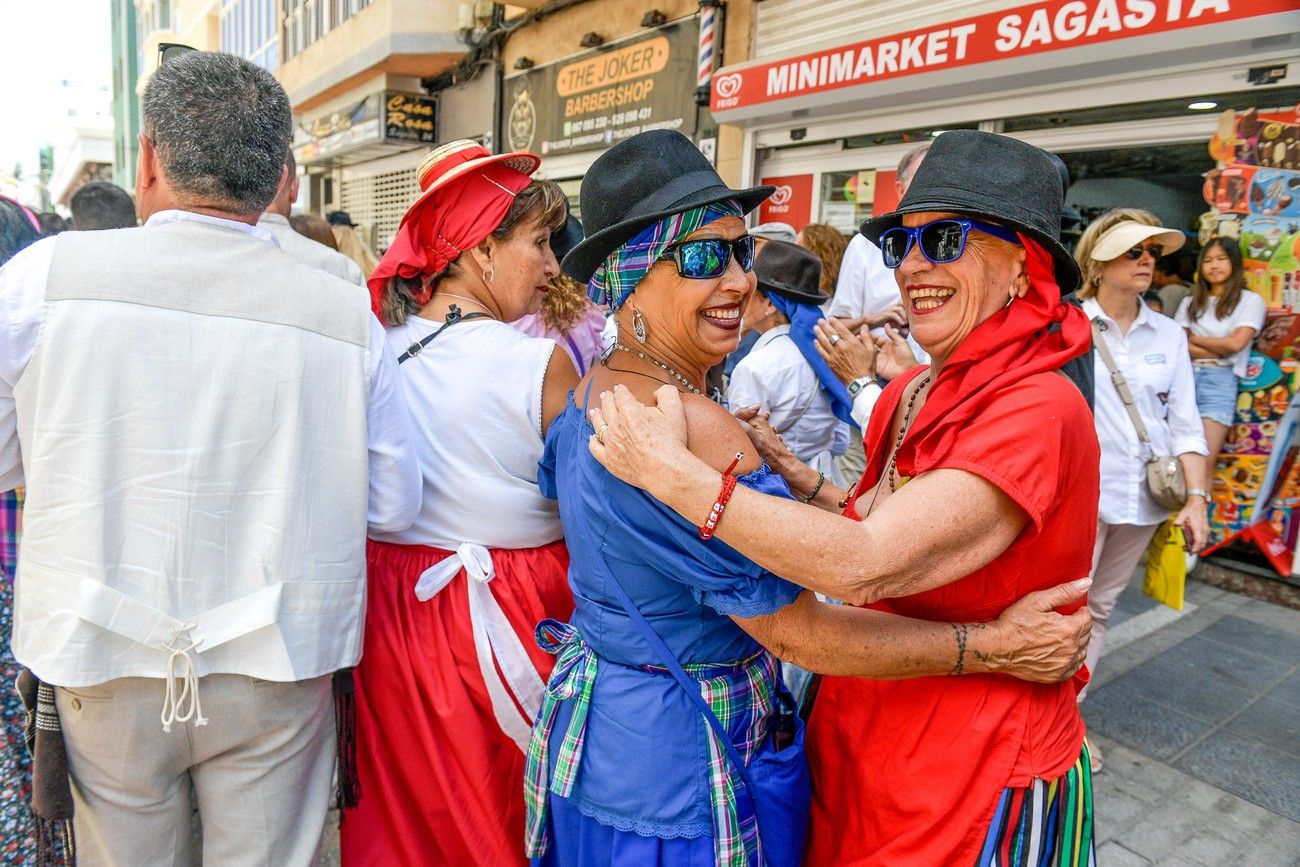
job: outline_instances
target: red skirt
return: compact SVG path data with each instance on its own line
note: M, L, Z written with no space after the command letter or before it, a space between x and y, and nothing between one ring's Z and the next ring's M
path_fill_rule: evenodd
M356 670L357 754L360 802L346 813L341 832L341 861L347 867L415 865L524 864L523 752L501 729L482 673L472 630L466 571L462 570L438 593L423 603L414 595L416 581L427 568L453 555L444 549L368 542L368 595L363 656ZM547 616L567 622L574 607L567 580L569 555L562 540L539 548L490 551L496 575L487 585L544 681L555 659L537 647L532 634L536 623ZM525 711L516 708L527 726Z

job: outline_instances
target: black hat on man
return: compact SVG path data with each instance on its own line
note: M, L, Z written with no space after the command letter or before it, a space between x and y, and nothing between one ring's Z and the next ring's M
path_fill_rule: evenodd
M341 210L336 210L327 213L325 219L331 225L346 226L356 228L357 224L351 220L349 213Z
M1062 176L1057 163L1044 151L1012 137L974 130L953 130L938 136L895 211L865 220L859 229L867 239L878 245L882 232L900 225L903 214L935 212L955 213L1006 226L1034 238L1053 256L1056 281L1063 295L1076 291L1081 281L1077 263L1059 239L1064 195Z
M779 295L803 304L821 305L831 298L820 290L821 262L815 254L795 244L778 240L767 240L757 252L753 269L757 280L757 287L761 292Z
M564 225L552 233L549 240L549 244L553 253L558 261L563 259L572 249L584 239L584 231L581 223L570 211L567 202L565 209L566 219Z
M654 130L631 136L601 155L586 172L580 191L580 204L586 238L565 256L562 269L577 281L587 283L606 257L639 231L665 217L705 205L734 199L746 215L774 192L772 185L736 190L727 186L704 156L686 136L672 130Z

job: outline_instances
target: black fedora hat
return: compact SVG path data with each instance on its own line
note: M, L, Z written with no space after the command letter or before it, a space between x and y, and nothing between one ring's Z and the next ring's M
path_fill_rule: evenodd
M695 145L681 133L669 130L646 131L624 140L599 157L588 170L581 185L580 201L586 238L567 254L562 264L563 270L581 283L589 281L606 257L640 230L669 215L730 199L739 203L743 213L747 214L774 192L774 186L760 186L739 190L730 189Z
M821 306L830 296L820 290L821 263L815 254L795 244L778 240L767 240L758 251L755 258L754 268L758 289L766 293L778 294L793 301Z
M953 130L938 136L895 211L864 220L859 231L877 245L882 232L901 224L903 214L923 212L949 212L980 218L1021 231L1041 243L1054 259L1056 281L1063 295L1075 291L1081 282L1078 264L1059 240L1064 191L1059 164L1047 152L1012 137L974 130Z

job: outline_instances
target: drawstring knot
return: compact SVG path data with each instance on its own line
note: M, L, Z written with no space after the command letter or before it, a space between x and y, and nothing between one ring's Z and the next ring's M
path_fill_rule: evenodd
M202 641L191 634L197 625L191 622L174 629L164 645L170 652L165 675L165 693L161 717L164 733L170 733L172 722L186 722L193 718L196 726L206 726L209 720L202 715L198 678L193 659L190 654ZM176 688L176 679L182 681L179 693ZM182 668L182 673L178 676L176 672L178 663Z

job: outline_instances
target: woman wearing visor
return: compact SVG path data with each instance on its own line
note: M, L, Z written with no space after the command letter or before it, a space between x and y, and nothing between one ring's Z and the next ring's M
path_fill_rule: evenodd
M1075 692L1084 678L1038 682L969 670L984 657L968 643L1017 598L1089 571L1098 493L1098 446L1085 400L1059 368L1089 350L1089 321L1060 297L1078 285L1079 270L1059 239L1062 184L1047 154L1016 139L961 129L939 137L895 212L872 218L861 229L894 268L912 334L933 360L890 382L877 403L866 432L867 472L851 491L814 487L819 476L807 468L791 470L785 481L811 505L727 482L724 457L701 449L691 402L673 390L615 387L592 412L594 456L617 477L655 497L690 526L703 521L715 536L704 549L743 555L759 570L867 608L839 607L837 616L889 614L917 620L879 620L830 644L839 653L822 659L807 648L829 637L806 593L786 608L750 610L737 622L759 640L809 669L827 671L812 708L808 739L814 798L806 864L1090 864L1093 850L1090 770ZM874 672L844 660L872 643L878 657L899 647L889 632L921 623L948 630L949 664L906 680L877 660Z
M702 394L707 370L737 346L742 309L755 290L752 243L742 218L772 192L770 187L730 190L688 138L660 130L631 137L597 159L584 179L580 198L588 237L565 258L563 267L613 309L620 331L613 352L581 381L548 434L540 479L543 491L556 495L572 558L569 577L576 605L571 623L542 622L538 642L558 656L530 745L526 779L529 853L547 865L794 865L803 857L809 798L801 730L772 655L880 692L908 677L920 695L965 697L935 710L957 712L986 696L995 708L992 718L953 717L927 742L932 763L903 785L886 777L870 781L871 796L825 777L836 818L812 834L815 865L902 837L910 846L932 835L930 812L876 811L893 797L927 800L936 780L965 791L967 764L987 749L997 754L1002 775L978 794L984 831L1014 763L1024 776L1078 760L1082 733L1068 679L1086 642L1087 612L1059 615L1052 608L1079 601L1087 581L1050 586L1085 574L1090 537L1069 546L1058 539L1057 520L1091 526L1097 458L1085 409L1066 402L1062 420L1084 422L1064 437L1083 515L1048 504L1034 481L1028 514L990 484L954 471L936 471L943 493L919 479L925 511L872 520L879 537L859 531L868 526L827 513L847 492L809 478L791 486L758 460L741 424ZM887 720L872 720L870 704L830 712L845 728L822 747L858 783L871 774L863 749L909 758L912 738L926 735L925 708L909 710L906 696ZM859 602L914 593L976 570L1043 520L1059 560L1030 544L1034 569L984 570L959 594L940 588L937 599L881 611L819 603L812 591ZM1066 724L1046 737L994 736L1006 697L1033 695L1016 710L1060 714ZM636 406L657 400L676 411L651 430L621 423L613 404ZM675 482L684 474L701 481L685 504L650 486L650 474ZM1035 300L1014 332L1019 353L1046 300ZM968 725L977 731L969 753L951 754L949 738ZM929 845L911 863L942 863L953 847ZM860 840L868 813L889 828ZM1001 307L1015 268L1004 262ZM1018 479L1030 469L1012 456L1009 472ZM1051 345L1044 364L1072 350ZM1037 391L1054 395L1054 373ZM889 419L874 433L883 449ZM947 797L932 799L938 814L948 809Z

